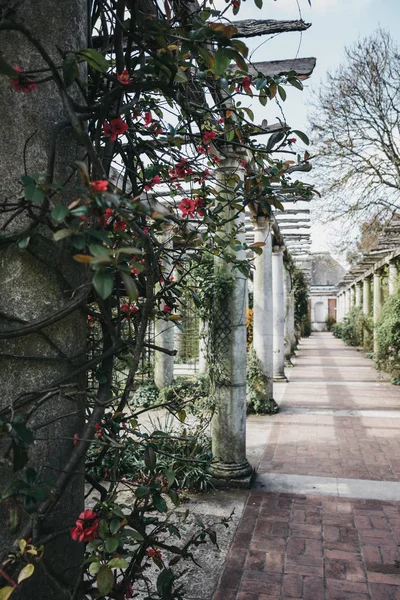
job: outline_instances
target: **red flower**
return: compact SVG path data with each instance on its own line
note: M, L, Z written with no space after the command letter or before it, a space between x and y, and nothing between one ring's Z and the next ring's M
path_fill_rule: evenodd
M178 178L182 178L182 179L192 174L193 173L193 169L189 166L188 160L186 158L182 158L177 164L174 168L169 171L169 174L172 180L176 180Z
M147 550L148 556L153 557L157 557L160 559L162 559L162 554L160 550L156 550L152 548L151 548Z
M221 124L225 123L224 122L224 118L222 117L218 119L218 122Z
M222 159L219 157L215 155L212 156L212 161L215 163L219 163Z
M110 137L111 141L116 141L117 137L125 133L128 129L128 125L120 118L114 118L110 122L104 121L103 125L103 129L105 137Z
M244 77L242 80L241 85L244 90L249 90L251 86L251 81L250 77Z
M139 309L138 307L131 304L125 303L124 303L120 306L120 310L123 315L124 313L124 318L129 319L133 316L137 315L139 313Z
M117 78L119 82L123 85L129 85L131 80L128 72L125 68L120 74L117 74Z
M165 304L162 309L164 313L170 313L172 312L172 308L169 305Z
M71 528L70 532L73 540L81 542L88 542L93 540L98 537L98 527L100 521L96 513L89 509L87 509L79 515L79 517L75 524L75 527Z
M202 139L204 144L208 144L211 140L216 138L217 134L215 132L211 131L208 131L203 134Z
M201 154L206 154L209 149L210 149L209 146L203 147L205 146L199 145L197 148L198 153Z
M150 112L146 112L144 116L144 124L147 126L151 124L153 120L152 116Z
M150 191L155 185L163 183L159 175L155 175L150 182L144 186L144 190L146 191Z
M196 197L194 200L195 205L198 215L202 217L204 216L204 198L200 197Z
M193 218L195 210L195 205L194 201L188 198L183 198L178 206L178 209L182 212L182 216L185 217L189 216Z
M91 186L94 192L106 192L108 187L108 181L106 180L96 180L98 181L93 181L91 184Z
M242 159L240 162L240 166L244 168L247 166L247 162L246 159Z
M231 2L232 6L234 9L238 9L240 6L240 0L232 0Z
M117 231L125 231L125 230L127 226L126 222L122 220L121 220L114 222L114 230Z
M18 75L18 77L10 79L10 83L11 83L15 91L17 92L21 91L25 93L29 93L37 88L37 85L33 81L33 80L29 78L24 75L22 69L17 66L13 66L14 70Z
M161 126L159 126L155 129L154 134L157 135L162 134L163 132L163 130Z
M287 140L289 144L296 143L297 139L295 138L290 138Z

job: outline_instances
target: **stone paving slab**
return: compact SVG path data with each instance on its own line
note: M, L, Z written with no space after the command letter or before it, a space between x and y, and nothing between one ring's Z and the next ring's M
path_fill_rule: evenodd
M315 600L400 600L400 503L365 500L351 500L327 496L323 497L288 494L273 494L252 490L228 555L218 589L214 595L213 600L287 600L292 599Z

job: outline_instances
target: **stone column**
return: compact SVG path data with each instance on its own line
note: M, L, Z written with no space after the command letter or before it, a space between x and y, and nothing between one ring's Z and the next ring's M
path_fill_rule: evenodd
M351 306L351 295L350 288L345 291L345 312L344 316L347 316L350 310Z
M291 287L289 295L288 326L288 333L291 353L293 356L296 346L295 320L295 311L294 296L294 292ZM292 282L291 273L289 273L290 281L290 285Z
M210 368L215 388L216 408L212 422L212 444L213 462L210 470L215 477L227 480L249 477L252 469L246 457L246 317L247 295L247 277L218 256L214 265L216 277L233 278L224 298L219 300L209 324L209 331L213 352L213 363ZM245 211L234 217L236 210L227 204L235 199L235 189L236 183L233 174L243 177L243 169L239 166L243 156L231 153L221 161L216 175L219 182L219 197L227 202L223 215L226 219L225 234L230 235L234 228L240 227L240 233L235 236L241 245L245 243ZM246 261L246 255L243 247L237 250L232 250L233 259Z
M388 268L388 286L389 296L394 296L398 288L398 273L397 266L395 262L390 262Z
M273 305L273 372L275 381L287 380L284 370L284 361L285 357L284 350L284 325L285 317L284 294L284 277L283 254L284 248L281 246L274 246L272 257Z
M362 282L357 282L355 288L355 305L357 308L361 308L362 304Z
M350 306L349 310L351 310L354 308L355 304L355 285L352 285L350 289Z
M265 243L262 254L255 256L254 262L255 268L253 282L253 347L262 365L263 373L268 379L268 387L265 391L269 398L273 398L273 309L272 286L272 234L270 228L270 220L265 217L259 217L254 225L254 241Z
M369 317L371 312L371 277L366 277L363 281L363 300L362 305L363 313L365 317ZM369 333L366 328L364 328L363 335L363 340L365 346L368 340Z
M373 292L373 311L374 333L374 353L376 354L378 351L378 346L376 334L376 324L380 314L382 306L382 278L380 272L375 272L373 278L374 285Z
M207 322L200 318L199 325L199 350L198 369L200 373L205 373L207 370L207 347L208 339L207 337L208 333Z
M284 344L285 366L292 366L291 359L291 347L289 333L289 314L290 292L291 294L290 283L291 281L289 272L284 265L284 330Z
M155 351L154 358L154 382L159 390L172 384L174 376L174 356L160 351ZM175 326L172 321L165 319L156 319L155 324L155 337L154 341L155 345L170 351L174 350L174 344ZM168 225L159 237L165 248L172 247L172 227ZM171 265L168 257L164 257L163 262L163 272L168 274L171 270Z

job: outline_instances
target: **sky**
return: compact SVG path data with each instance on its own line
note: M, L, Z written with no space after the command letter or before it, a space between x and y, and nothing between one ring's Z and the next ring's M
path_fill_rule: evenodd
M313 6L309 7L308 0L264 0L261 11L256 7L253 0L242 0L242 7L237 18L244 19L248 18L289 20L299 18L299 10L304 21L313 24L310 28L301 34L297 32L282 34L266 41L266 37L249 39L245 42L251 50L255 50L252 59L254 62L261 61L287 59L297 57L317 57L317 65L312 77L307 81L303 92L290 88L287 99L283 105L286 121L292 128L300 129L309 134L307 116L310 109L309 102L326 76L328 70L334 71L344 59L344 46L350 46L358 40L371 34L379 27L388 30L400 46L400 0L311 0ZM313 225L311 230L313 239L312 251L331 251L335 254L336 229L334 225L327 226L316 223L312 213ZM256 122L260 122L264 117L272 124L279 112L268 103L266 108L255 108ZM219 9L227 6L223 0L216 0ZM314 171L313 178L318 183L318 174ZM262 41L262 46L255 51Z

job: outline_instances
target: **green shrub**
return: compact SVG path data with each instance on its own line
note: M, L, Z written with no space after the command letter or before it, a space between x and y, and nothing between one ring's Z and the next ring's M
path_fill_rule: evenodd
M147 408L151 406L160 402L158 389L153 381L149 381L139 386L135 393L133 395L131 400L131 404L135 407L140 407Z
M332 331L333 326L336 324L336 320L332 315L328 315L327 319L326 320L327 329L329 332Z
M305 338L310 337L310 336L312 332L311 325L311 321L309 316L307 313L307 315L303 317L300 328L301 333L301 337Z
M363 330L364 320L362 310L358 307L353 307L348 314L344 319L342 323L341 332L341 337L346 344L352 346L361 346L363 343Z
M336 323L332 326L331 331L335 337L340 338L341 340L342 336L342 325L344 325L340 322L338 323Z
M393 296L389 297L384 304L376 326L376 333L378 346L377 363L379 368L393 375L393 380L396 381L400 376L400 291Z
M204 491L211 486L211 475L209 471L212 457L210 437L204 433L190 432L189 428L182 424L176 427L176 419L168 413L164 419L159 418L151 422L151 431L145 433L141 431L129 433L123 437L119 451L117 455L99 442L93 442L87 456L86 472L97 477L114 481L122 478L136 483L143 484L150 478L151 471L146 463L146 458L143 452L143 443L153 446L157 453L157 458L155 474L162 480L166 471L173 469L175 476L176 487L182 489L190 489Z
M260 361L257 356L253 348L251 348L247 356L247 410L248 414L274 414L278 412L279 408L274 399L268 397L265 392L267 382L267 378L263 373Z

